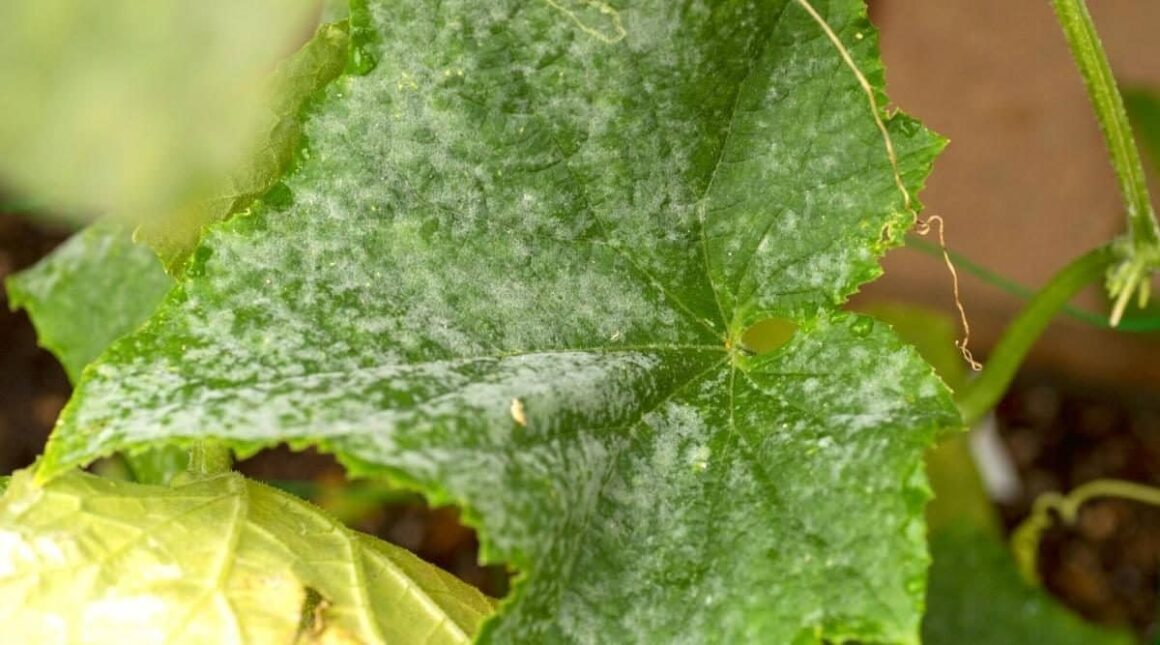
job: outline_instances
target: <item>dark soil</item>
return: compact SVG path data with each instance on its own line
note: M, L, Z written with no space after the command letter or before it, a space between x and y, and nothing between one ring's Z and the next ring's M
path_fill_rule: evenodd
M1160 396L1155 392L1130 392L1045 375L1021 377L997 410L1000 432L1024 484L1019 500L999 507L1005 523L1011 529L1028 514L1035 497L1046 491L1070 491L1087 482L1111 477L1160 487ZM1074 527L1057 522L1043 537L1038 561L1045 586L1086 618L1108 624L1129 624L1151 643L1159 636L1157 594L1160 589L1160 508L1118 499L1096 499L1083 506Z
M1067 490L1097 478L1119 478L1160 486L1160 395L1097 387L1050 376L1022 377L998 409L999 427L1024 483L1020 499L999 509L1009 528L1025 517L1035 496L1048 490ZM1160 583L1160 509L1118 500L1101 500L1085 506L1075 527L1056 526L1044 536L1039 560L1047 588L1089 619L1110 624L1129 624L1148 639L1157 635L1157 593ZM35 335L26 315L8 312L6 296L0 292L0 473L29 465L37 455L70 389L63 371L52 356L35 345ZM474 532L462 526L454 509L429 509L416 497L404 497L388 504L371 505L351 522L355 527L403 546L498 598L506 592L508 576L502 569L481 567L475 562L478 546ZM315 488L331 496L342 487L343 471L331 458L310 452L296 454L276 449L239 465L248 475L276 483L308 479ZM64 231L40 229L15 216L0 214L0 278L31 264L65 238Z
M47 436L70 391L64 371L51 355L37 346L35 332L24 313L10 313L6 291L0 287L0 472L5 474L30 464L42 450ZM24 219L8 214L0 214L0 283L10 274L31 265L65 239L66 232L35 228Z

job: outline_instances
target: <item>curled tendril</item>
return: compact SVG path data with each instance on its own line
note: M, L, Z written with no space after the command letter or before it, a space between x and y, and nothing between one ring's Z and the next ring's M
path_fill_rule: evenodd
M1038 549L1042 535L1053 523L1053 513L1066 525L1074 525L1080 507L1086 502L1099 497L1119 498L1160 507L1160 489L1132 482L1108 479L1095 481L1082 485L1066 495L1055 492L1046 493L1037 498L1030 514L1012 533L1011 546L1019 571L1027 582L1037 586L1041 583L1037 566Z

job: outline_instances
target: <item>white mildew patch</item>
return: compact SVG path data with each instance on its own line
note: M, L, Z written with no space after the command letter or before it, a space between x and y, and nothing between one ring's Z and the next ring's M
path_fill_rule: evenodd
M710 627L753 638L789 641L801 634L840 632L848 617L866 612L895 617L908 627L877 633L882 640L898 639L918 624L911 595L927 566L921 548L921 501L928 495L921 469L921 450L942 423L937 406L917 405L913 392L932 380L929 371L872 320L840 316L822 319L788 351L757 360L748 375L724 369L709 373L645 416L616 473L604 489L598 514L605 533L581 557L618 560L625 574L614 591L577 573L570 578L578 614L563 617L578 633L598 636L579 620L589 609L613 607L624 640L683 639ZM810 611L730 593L735 588L777 588L788 597L817 599ZM853 361L843 352L851 343L868 337L893 348L883 353L869 351ZM876 567L891 582L869 597L857 591ZM670 603L697 609L661 619L646 608ZM730 503L708 503L719 495L728 496ZM832 504L835 494L845 502Z
M723 366L703 375L647 414L633 431L631 443L625 447L614 472L602 489L593 519L601 529L581 549L578 562L565 590L570 603L561 619L581 640L606 638L619 641L682 640L720 623L732 612L719 588L729 583L720 580L716 552L717 511L711 501L722 491L720 480L728 455L717 461L710 455L729 441L722 431L728 408L720 405L729 381L729 369ZM610 561L622 572L617 586L604 585L589 562ZM581 618L599 607L616 616L611 632L606 624L603 634ZM678 602L698 608L676 619L659 615L649 608ZM690 453L705 458L703 463L689 462Z
M820 323L809 333L796 335L786 350L756 359L754 368L738 381L734 403L744 414L735 415L735 430L742 439L750 468L733 465L731 489L744 490L756 479L767 494L751 503L773 505L787 522L776 530L798 538L778 541L778 572L804 586L799 591L819 599L822 610L810 621L798 616L784 616L785 622L799 621L802 630L843 624L850 612L865 611L902 618L911 612L910 592L923 578L927 561L922 552L921 506L929 494L922 473L921 445L926 445L942 424L937 408L920 403L913 393L930 380L929 368L915 361L913 350L903 347L870 319L838 316ZM869 596L845 591L832 580L856 580L876 568L891 581ZM849 345L868 339L885 350L854 357ZM741 514L731 520L743 526L753 517ZM900 637L883 633L878 638L886 641ZM844 500L842 504L827 503L836 496Z
M761 53L776 72L747 80L738 93L736 111L746 119L734 122L706 201L705 212L713 258L716 282L727 308L735 308L733 326L743 328L768 316L810 317L816 308L841 302L861 284L878 276L879 235L883 225L901 221L902 198L893 182L893 168L883 150L881 135L854 75L835 54L831 42L818 36L816 23L794 2L779 15L773 42ZM874 56L874 39L852 40L852 53L864 73L874 79L881 76L881 65ZM896 127L896 146L906 152L939 146L938 139L917 126L906 133ZM864 17L830 25L840 34L856 33L866 25ZM836 248L849 254L833 257ZM829 143L841 139L841 148Z
M209 390L183 389L181 377L163 368L135 375L129 386L103 381L111 405L68 412L70 422L100 429L72 448L84 452L102 444L148 441L147 427L164 427L175 437L195 438L209 425L234 428L233 438L261 445L305 439L320 441L330 450L368 461L378 461L391 454L390 465L417 477L428 477L433 485L456 468L461 451L476 451L478 459L504 459L511 445L512 433L519 429L531 444L552 443L578 418L616 435L615 427L637 420L642 402L663 397L669 389L724 358L720 351L685 352L664 350L652 352L616 351L580 352L567 351L384 366L339 372L322 372L284 379L226 383ZM513 399L519 399L524 424L517 424L511 412ZM453 436L456 454L446 452L445 445ZM134 409L132 401L147 400L145 410ZM115 401L111 395L118 390L130 394ZM133 427L117 422L132 417ZM94 396L107 396L101 389L94 389ZM185 392L185 398L174 398L173 392Z

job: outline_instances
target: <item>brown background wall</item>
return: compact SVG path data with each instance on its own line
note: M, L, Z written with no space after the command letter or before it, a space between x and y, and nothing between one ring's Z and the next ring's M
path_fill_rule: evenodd
M1118 193L1093 113L1047 0L876 0L871 15L881 29L889 92L893 102L951 140L921 198L928 211L945 217L949 246L1001 274L1032 287L1042 285L1064 263L1125 229ZM1157 337L1109 333L1066 319L1056 322L1032 354L1031 365L1062 370L1078 375L1155 388L1160 382L1160 342ZM1116 73L1123 83L1160 87L1160 3L1154 0L1091 0L1091 8ZM953 313L949 275L939 260L909 248L888 255L885 278L867 287L859 300L906 299ZM975 335L972 344L983 357L1021 301L975 278L963 275L963 296ZM1107 310L1094 288L1078 301L1089 308Z

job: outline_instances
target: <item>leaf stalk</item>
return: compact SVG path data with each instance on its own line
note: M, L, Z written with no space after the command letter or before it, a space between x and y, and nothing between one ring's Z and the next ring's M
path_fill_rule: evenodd
M232 469L232 452L227 446L214 442L203 441L195 444L190 448L190 458L188 470L188 474L191 478L200 479L209 477L228 472Z
M1133 246L1140 248L1155 248L1160 246L1160 235L1147 186L1146 177L1128 119L1124 103L1090 14L1083 0L1051 0L1073 57L1082 75L1105 139L1127 211L1129 233Z
M996 405L1008 387L1028 351L1060 309L1082 288L1100 280L1119 257L1116 246L1110 243L1084 254L1060 270L1035 296L1004 332L979 376L959 391L956 400L965 425L972 426Z

